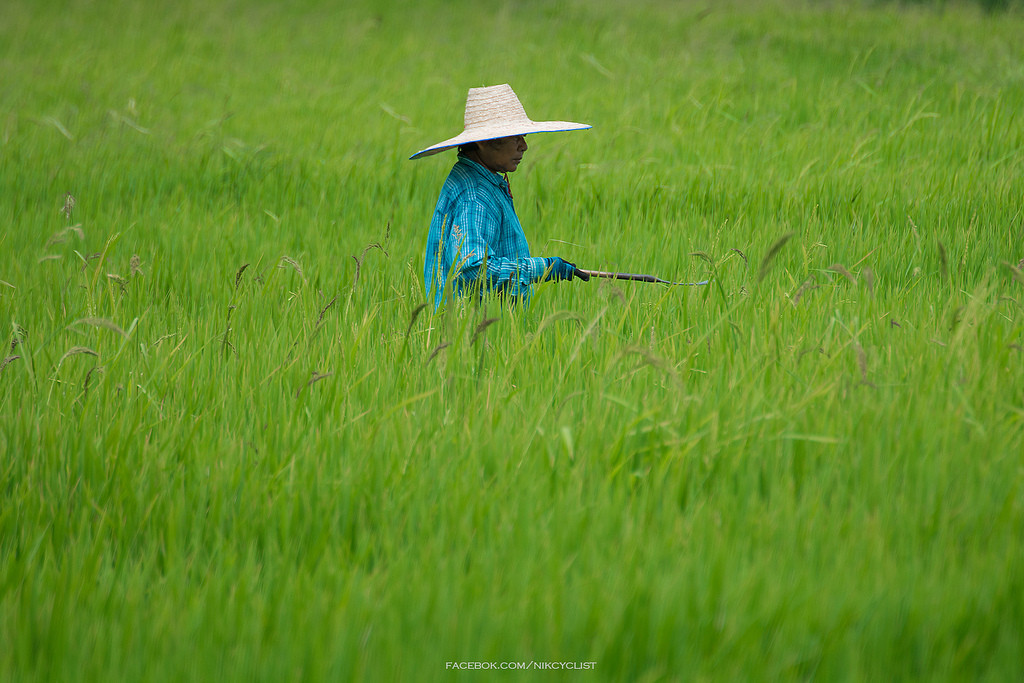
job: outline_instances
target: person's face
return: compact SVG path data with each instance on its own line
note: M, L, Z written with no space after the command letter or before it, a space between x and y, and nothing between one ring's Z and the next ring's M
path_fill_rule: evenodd
M478 143L479 158L482 164L494 172L502 172L506 173L515 171L528 147L524 135L517 135L492 140L488 140Z

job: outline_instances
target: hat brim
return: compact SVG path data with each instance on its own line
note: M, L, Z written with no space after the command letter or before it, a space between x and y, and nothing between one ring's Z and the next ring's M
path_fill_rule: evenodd
M517 135L523 135L546 132L559 132L589 129L592 125L565 121L546 121L532 122L526 123L519 122L509 125L499 125L483 127L465 131L459 135L422 150L411 156L410 160L422 158L465 144Z

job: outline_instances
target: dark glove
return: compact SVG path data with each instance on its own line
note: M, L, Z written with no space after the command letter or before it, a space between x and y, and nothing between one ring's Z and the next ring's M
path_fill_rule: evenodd
M579 270L574 264L557 257L546 258L548 269L545 276L545 280L555 280L559 281L566 280L571 280L574 276L585 281L589 281L589 275Z

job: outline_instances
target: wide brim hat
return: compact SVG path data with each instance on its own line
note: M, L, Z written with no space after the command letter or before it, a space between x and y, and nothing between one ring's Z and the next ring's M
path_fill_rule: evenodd
M564 121L534 121L529 118L512 88L507 84L469 89L466 104L463 133L418 152L409 159L423 158L460 145L510 136L546 132L556 132L589 129L589 124Z

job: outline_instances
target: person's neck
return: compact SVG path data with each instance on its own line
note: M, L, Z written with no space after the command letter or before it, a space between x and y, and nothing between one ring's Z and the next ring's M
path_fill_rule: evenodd
M498 175L501 175L499 171L489 167L480 157L478 153L474 150L463 153L463 156L477 163L486 169Z

